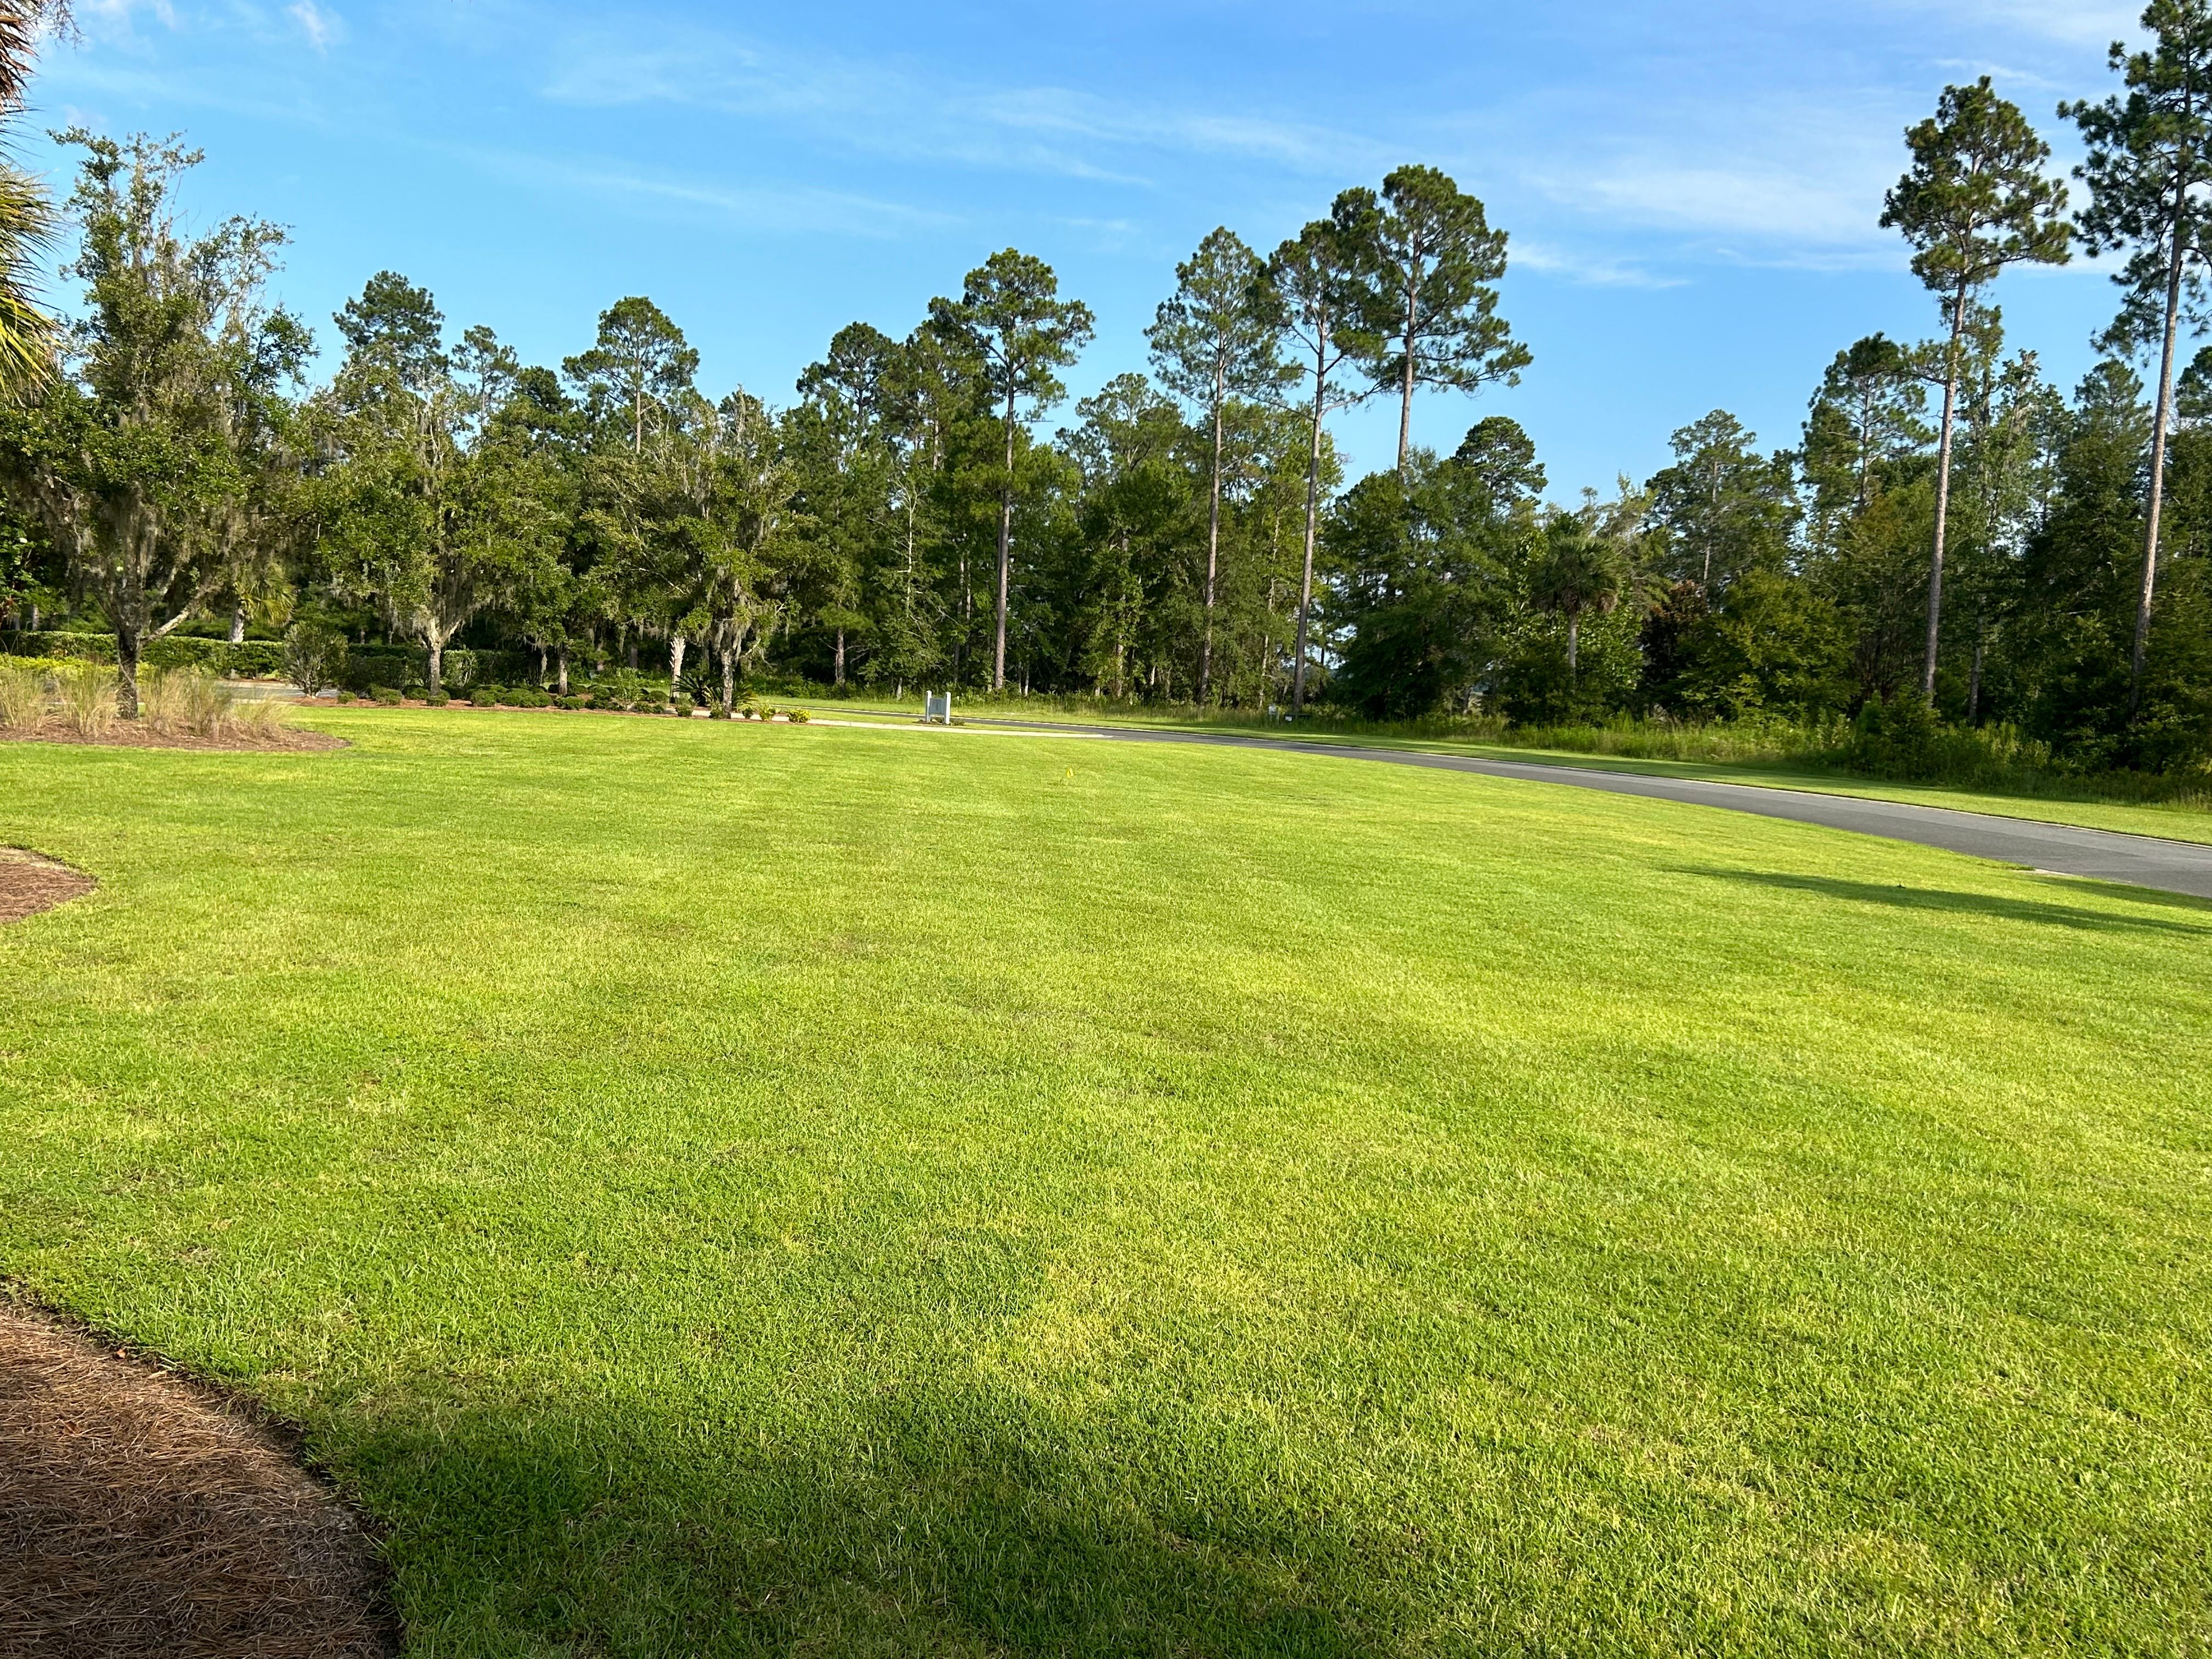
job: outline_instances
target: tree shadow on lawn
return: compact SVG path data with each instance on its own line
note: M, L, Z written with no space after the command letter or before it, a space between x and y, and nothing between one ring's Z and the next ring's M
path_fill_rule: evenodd
M2158 917L2120 915L2040 901L1807 875L1703 866L1670 866L1673 872L1907 909L1987 916L2098 932L2145 932L2196 936L2212 934L2212 928ZM2155 893L2154 890L2120 889L2125 897L2163 901L2179 896ZM2111 896L2115 890L2109 884L2083 882L2080 889Z
M743 1426L704 1413L690 1422L632 1410L471 1410L433 1425L386 1424L352 1443L342 1459L374 1509L386 1518L398 1595L410 1632L440 1648L509 1650L520 1637L581 1652L1160 1656L1193 1654L1335 1659L1400 1652L1406 1617L1350 1537L1295 1510L1290 1494L1255 1503L1250 1492L1169 1492L1194 1480L1109 1479L1048 1421L1006 1395L953 1392L894 1409L811 1444L766 1449Z

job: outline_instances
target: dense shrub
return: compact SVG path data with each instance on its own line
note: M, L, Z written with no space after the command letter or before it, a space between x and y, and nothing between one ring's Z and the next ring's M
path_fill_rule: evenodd
M451 701L451 695L441 690L432 691L426 689L422 695L422 699L426 705L431 707L446 707Z
M336 629L310 618L293 623L284 639L285 675L305 694L312 696L332 684L343 684L343 670L349 647L343 635Z
M473 707L485 708L495 707L499 700L496 688L489 686L478 686L468 693L468 702Z
M140 661L145 668L198 668L227 678L276 678L285 673L285 646L279 641L248 641L237 643L195 636L172 635L145 642ZM27 655L111 664L117 659L112 633L45 630L34 632L0 632L0 649L14 655Z
M397 689L388 686L379 685L371 688L369 694L377 703L388 706L399 705L403 701L402 693Z

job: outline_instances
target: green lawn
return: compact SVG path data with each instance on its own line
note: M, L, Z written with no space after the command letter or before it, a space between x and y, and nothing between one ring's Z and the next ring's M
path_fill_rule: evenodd
M2081 799L2053 794L2004 793L1867 779L1826 768L1740 762L1677 762L1465 741L1369 736L1207 720L1174 712L1119 711L1109 716L1063 713L1042 704L1033 712L1017 703L978 703L956 712L979 720L1012 720L1040 725L1105 724L1196 732L1226 732L1331 746L1388 748L1841 794L2039 820L2194 842L2212 842L2212 812L2191 802L2140 803L2095 799L2094 781L2081 783ZM825 718L912 722L918 717L918 705L856 697L848 701L816 701L806 705Z
M2212 1623L2212 904L2044 877L1804 825L1484 778L1268 752L568 715L344 709L313 714L351 750L282 757L0 744L0 834L93 871L98 894L0 933L0 1269L36 1293L268 1399L387 1529L416 1655L1258 1655L2207 1652Z

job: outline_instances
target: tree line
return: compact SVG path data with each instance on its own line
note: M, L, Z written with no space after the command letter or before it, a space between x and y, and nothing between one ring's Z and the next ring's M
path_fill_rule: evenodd
M1449 176L1415 164L1352 190L1268 253L1219 228L1182 263L1147 332L1151 362L1067 408L1063 375L1092 337L1094 317L1033 254L996 252L897 335L858 321L839 331L783 399L707 390L679 325L641 295L608 307L588 346L556 365L526 365L485 325L451 330L429 291L381 271L334 318L343 355L319 384L311 329L268 295L282 232L248 217L191 232L176 210L178 180L198 157L172 141L64 133L83 156L69 210L84 301L45 369L28 351L0 422L7 513L4 596L16 619L58 605L113 631L127 710L143 647L166 631L322 629L416 644L431 689L453 644L526 649L550 686L644 664L694 696L729 701L759 672L901 692L927 684L1300 712L1316 700L1382 720L1478 709L1516 720L1826 718L1911 700L1961 723L2013 722L2084 765L2197 765L2212 746L2212 353L2192 356L2212 240L2212 0L2153 0L2142 50L2112 49L2117 92L2058 106L2086 142L2076 203L2029 119L1984 79L1949 88L1905 136L1906 168L1883 207L1936 307L1930 339L1861 338L1837 352L1791 444L1769 450L1723 410L1676 431L1668 467L1568 507L1548 502L1535 446L1511 419L1489 415L1447 453L1410 441L1415 396L1513 383L1531 361L1498 308L1508 238ZM2007 337L1995 287L2011 267L2065 263L2077 248L2114 258L2122 301L2095 369L2068 393ZM1348 482L1328 429L1334 415L1370 398L1396 403L1394 465Z

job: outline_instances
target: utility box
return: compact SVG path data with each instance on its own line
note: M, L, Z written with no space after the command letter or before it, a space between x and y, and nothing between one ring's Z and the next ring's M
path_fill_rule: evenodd
M950 726L952 722L951 692L925 693L924 723L934 723Z

